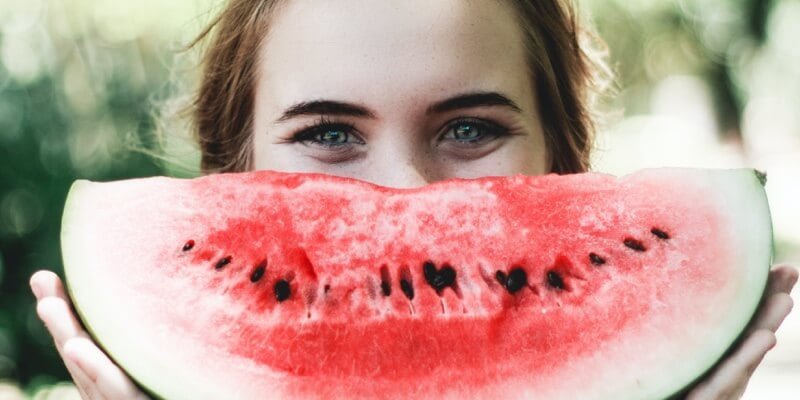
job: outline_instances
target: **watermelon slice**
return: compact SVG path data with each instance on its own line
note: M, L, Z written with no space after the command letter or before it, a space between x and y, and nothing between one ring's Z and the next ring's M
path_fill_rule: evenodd
M679 392L716 363L745 328L762 295L771 259L771 221L762 182L754 170L645 170L622 178L593 173L565 176L520 176L446 181L415 189L393 189L328 175L263 172L216 175L190 180L153 178L105 183L75 182L69 194L63 219L62 248L69 292L85 325L111 357L153 396L171 399L287 398L298 399L378 398L395 399L660 399Z

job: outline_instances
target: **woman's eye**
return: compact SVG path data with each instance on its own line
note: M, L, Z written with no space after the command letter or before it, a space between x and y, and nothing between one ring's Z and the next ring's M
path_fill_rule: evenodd
M364 144L351 132L355 129L351 126L346 124L321 124L303 130L294 135L292 141L302 143L308 145L316 145L331 148L341 147L350 144Z
M480 137L481 132L479 128L473 125L469 124L460 124L454 128L454 138L458 140L467 141L472 141Z
M318 135L319 139L318 138L319 142L328 144L332 144L339 145L337 144L347 143L349 135L345 131L337 129L328 129Z
M470 144L475 144L500 137L508 134L508 130L492 122L474 120L476 121L457 121L449 126L442 139L454 140L459 143Z

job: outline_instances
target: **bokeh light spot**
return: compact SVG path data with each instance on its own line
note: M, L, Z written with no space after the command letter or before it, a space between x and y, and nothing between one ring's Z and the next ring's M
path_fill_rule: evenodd
M70 157L73 165L77 171L86 176L91 176L105 171L109 166L115 153L119 150L120 143L119 142L118 132L110 116L106 116L103 120L98 121L94 124L82 126L78 125L75 131L71 133L68 144Z
M43 214L43 208L40 199L29 191L25 189L16 189L5 194L0 202L0 228L4 234L20 237L24 236L36 229L40 224Z
M55 384L46 386L36 391L33 396L32 400L81 400L80 394L73 384L65 382Z
M0 399L5 400L25 400L26 397L22 390L16 385L12 383L8 382L4 382L0 381Z
M24 115L22 108L9 96L0 96L0 143L6 145L10 145L19 139L21 132L21 127Z

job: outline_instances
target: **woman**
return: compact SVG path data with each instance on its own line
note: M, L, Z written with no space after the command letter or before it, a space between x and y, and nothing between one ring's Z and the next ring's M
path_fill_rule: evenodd
M202 151L202 167L206 173L266 169L297 172L319 172L352 177L394 187L413 187L448 178L516 174L570 173L586 171L592 131L591 102L602 70L592 61L585 32L580 27L569 5L556 0L517 1L411 0L268 1L232 0L213 26L215 36L206 54L204 74L193 112ZM131 382L86 335L72 313L60 281L53 273L39 272L30 281L38 302L37 309L84 398L123 399L144 397ZM691 399L738 399L755 367L775 342L774 332L793 305L788 294L797 279L796 269L785 266L773 268L765 300L743 344L688 394Z

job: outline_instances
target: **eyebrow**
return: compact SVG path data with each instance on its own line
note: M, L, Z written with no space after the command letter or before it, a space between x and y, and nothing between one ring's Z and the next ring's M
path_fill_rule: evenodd
M501 106L510 108L517 112L521 112L521 108L516 103L506 96L496 92L476 92L456 96L437 103L428 108L427 113L442 113L461 109L488 106Z
M301 102L296 104L288 108L277 121L282 122L297 116L310 115L352 116L374 118L374 114L366 108L355 104L337 101L327 100L313 100L315 101Z
M316 115L349 116L375 118L375 114L365 107L356 104L331 100L315 100L297 103L286 109L277 121L282 122L298 116ZM521 112L521 108L516 103L506 96L497 92L475 92L455 96L436 103L430 106L425 113L429 114L442 113L461 109L478 107L495 106L507 107L517 112Z

